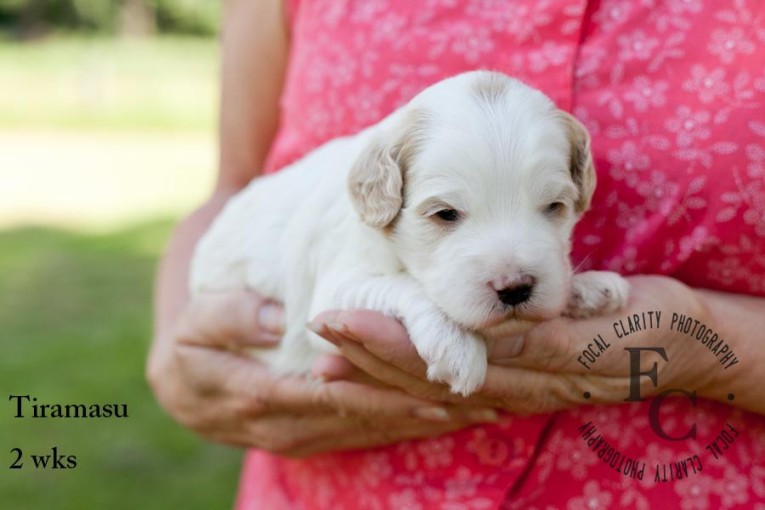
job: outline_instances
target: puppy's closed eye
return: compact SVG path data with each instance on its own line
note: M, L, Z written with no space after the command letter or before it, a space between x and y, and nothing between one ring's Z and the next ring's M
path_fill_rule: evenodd
M429 198L419 205L417 209L418 213L423 217L427 218L441 225L447 226L451 226L464 219L465 215L459 209L440 198Z
M546 216L553 219L559 218L565 214L566 210L566 204L562 201L555 201L550 203L545 206L543 211Z
M456 222L461 219L461 215L457 210L453 209L441 209L435 213L435 216L442 221L450 223Z

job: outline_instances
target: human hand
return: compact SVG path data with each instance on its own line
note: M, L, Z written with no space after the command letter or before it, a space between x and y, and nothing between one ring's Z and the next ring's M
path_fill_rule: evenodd
M156 342L147 367L147 375L161 405L176 420L209 440L230 444L260 448L288 456L303 456L326 451L372 447L412 438L437 435L461 428L473 423L496 420L496 413L492 410L441 404L411 396L400 390L342 380L326 381L296 376L275 378L262 363L245 352L248 347L268 348L278 345L282 327L282 308L251 292L238 291L210 294L194 299L184 312L170 342Z
M560 318L540 323L523 335L506 338L487 338L490 364L485 383L479 391L466 399L451 393L445 385L426 380L426 367L409 340L405 329L399 322L371 311L357 310L324 312L314 321L326 324L326 338L338 346L345 359L322 360L322 372L325 377L358 380L373 378L388 385L401 388L418 397L448 402L497 407L518 414L543 413L591 403L620 403L629 395L630 385L629 357L622 347L663 347L672 363L661 363L658 353L647 351L642 354L641 366L650 367L655 360L659 362L658 387L653 386L647 377L640 377L642 397L651 396L667 388L678 387L703 388L709 385L714 358L678 354L681 349L687 349L688 343L668 341L680 336L666 327L672 311L699 318L703 311L692 289L673 279L659 276L637 276L628 278L631 286L630 300L625 308L612 314L580 320ZM629 315L639 314L651 310L664 311L661 329L645 329L633 333L606 350L589 369L579 361L583 352L598 334L612 339L614 322Z

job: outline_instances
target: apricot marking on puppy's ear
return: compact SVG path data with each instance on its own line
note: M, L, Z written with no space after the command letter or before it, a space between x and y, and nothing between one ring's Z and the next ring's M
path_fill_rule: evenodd
M578 190L578 197L575 203L575 210L580 216L589 208L596 185L597 179L592 156L590 135L584 126L574 117L569 113L561 111L562 118L566 126L568 139L570 144L570 170L572 179Z
M395 155L395 148L381 140L373 140L363 151L353 166L349 174L348 183L349 194L353 205L365 223L376 228L382 228L389 224L398 213L402 205L403 199L403 176Z
M405 116L398 128L386 134L376 136L362 151L350 170L348 177L348 191L353 206L366 224L375 228L383 228L389 226L397 216L403 204L404 186L406 171L424 138L424 126L425 116L418 110L413 110Z

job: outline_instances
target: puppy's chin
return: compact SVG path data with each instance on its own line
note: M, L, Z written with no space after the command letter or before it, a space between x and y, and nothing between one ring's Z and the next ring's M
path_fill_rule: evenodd
M557 307L553 309L530 306L518 306L496 314L497 316L480 327L492 327L509 321L530 322L541 322L547 320L553 319L560 316L564 307Z
M534 306L530 304L512 307L496 306L488 309L476 308L474 313L470 314L460 320L456 317L452 317L455 322L468 329L476 331L483 331L496 328L510 322L529 323L536 323L555 318L560 316L564 308L562 305L554 308Z

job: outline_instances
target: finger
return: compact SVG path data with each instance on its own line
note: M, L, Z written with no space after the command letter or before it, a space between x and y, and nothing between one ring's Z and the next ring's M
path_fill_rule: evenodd
M414 380L412 374L404 372L391 364L380 359L370 352L366 348L358 339L353 339L346 325L338 323L337 316L340 312L325 312L316 317L313 322L308 325L310 329L332 343L340 350L345 349L345 358L333 357L334 359L320 359L314 366L313 373L322 376L325 380L334 379L341 379L352 380L348 375L356 375L359 367L363 367L366 373L374 379L387 383L388 385L408 389L407 384ZM404 382L397 381L393 374L404 374ZM427 377L423 373L421 377Z
M405 328L399 321L370 310L348 310L337 313L333 320L324 323L332 332L351 340L359 342L373 355L404 371L421 378L426 378L427 366L417 352L409 337Z
M229 414L232 419L225 423L219 423L212 429L205 431L204 437L213 441L241 447L253 447L266 450L275 453L285 453L316 440L340 433L349 428L348 424L353 421L347 417L342 417L336 414L325 414L321 415L311 414L298 415L292 414L273 414L265 416L249 417L238 415L235 411Z
M189 305L180 322L177 335L180 342L191 344L222 348L235 348L246 346L271 347L278 344L283 326L283 315L282 308L273 302L262 299L257 293L240 289L239 291L205 293L194 298Z
M350 381L341 380L322 382L305 380L301 386L291 381L289 385L280 381L272 387L272 398L274 404L287 411L318 412L333 412L342 416L357 416L375 419L383 419L425 417L437 421L449 420L449 416L442 404L415 397L395 389L368 385Z
M375 379L389 386L397 387L410 394L422 398L446 402L464 403L469 405L489 407L495 405L494 401L475 394L467 398L451 392L446 384L430 382L425 372L418 369L416 375L402 370L396 365L376 356L362 345L366 338L361 341L349 339L349 328L345 323L341 324L336 318L341 314L337 312L323 324L312 323L319 328L311 328L337 346L348 361L370 375ZM315 320L327 319L327 315L321 315ZM418 358L417 362L424 366L424 362ZM374 316L380 315L373 312ZM329 325L335 328L326 327Z
M272 415L245 420L242 426L233 434L229 434L227 440L235 442L238 446L255 447L279 454L289 454L297 449L304 448L317 441L327 442L327 439L334 437L336 441L341 436L348 433L359 434L360 422L354 418L344 417L333 413L323 415L307 414L303 415L287 414Z
M419 417L436 421L450 420L448 410L441 404L412 396L398 390L343 380L323 382L300 376L274 377L265 365L250 357L236 353L192 345L178 345L177 352L180 366L184 373L184 378L201 395L222 394L233 398L240 413L253 416L281 413L322 413L379 418L406 418Z
M322 385L296 377L276 379L257 361L226 351L183 345L178 348L181 367L200 393L195 402L210 402L209 409L216 412L193 415L189 421L194 423L194 429L208 439L229 444L263 447L275 451L295 447L283 442L303 438L307 441L320 436L336 437L339 420L361 423L367 428L383 421L428 423L431 428L456 421L474 423L496 421L497 415L493 410L441 405L411 397L393 390L381 392L362 385L340 382L330 385ZM256 387L263 391L252 391ZM324 391L314 390L323 387Z
M620 378L607 378L596 376L573 374L557 374L520 367L500 367L489 365L485 383L479 393L502 403L498 406L506 411L516 414L532 414L553 412L579 405L594 403L616 402L623 398L623 392L612 391L608 389L616 384L621 391ZM590 399L589 394L598 396ZM620 395L615 401L613 395Z
M265 300L258 310L258 327L265 333L280 337L285 333L285 315L283 306L270 300Z
M295 446L289 442L331 434L352 418L344 417L333 408L318 408L313 412L308 412L303 408L286 406L282 408L266 394L254 397L248 387L265 388L267 382L274 381L265 366L255 360L223 350L203 348L196 346L181 346L178 350L181 370L184 375L184 382L191 382L182 389L192 389L183 393L193 405L180 410L180 421L208 440L236 446L264 448L275 453ZM440 420L447 421L451 417L444 415ZM282 380L281 384L290 383Z
M178 421L205 437L218 433L225 433L243 422L250 410L242 401L240 394L227 391L227 380L231 377L239 379L253 373L265 371L265 367L256 360L225 350L179 344L171 345L171 361L164 369L156 390L158 398L164 409Z
M452 393L445 384L429 382L416 378L378 360L370 362L384 364L377 367L367 364L367 360L374 357L355 343L351 343L347 352L348 358L332 355L328 355L319 359L314 365L313 372L317 374L321 374L325 381L342 379L370 385L382 385L398 388L410 394L422 399L469 406L471 410L477 407L488 409L499 406L495 399L490 399L478 394L474 394L467 398L461 395ZM371 373L377 374L378 379L353 364L349 359L352 359ZM483 420L482 416L479 411L473 418Z
M178 349L181 367L187 379L201 395L222 394L233 398L241 414L255 416L283 413L319 413L380 418L401 418L424 417L437 421L449 420L450 416L442 405L412 396L394 389L370 386L350 381L335 381L323 382L300 376L274 377L265 365L250 357L230 352L183 344Z
M297 388L297 384L284 384L280 381L274 385L271 391L274 409L281 403L287 404L282 408L287 412L292 413L302 410L309 413L333 411L341 416L355 417L371 421L408 419L415 418L433 422L445 422L461 416L473 422L495 422L498 416L493 409L481 407L456 406L410 395L397 389L379 386L374 386L348 381L337 380L328 382L308 381L308 390ZM296 383L293 378L289 383Z
M503 364L507 361L512 360L518 356L524 347L525 339L525 334L510 334L512 335L498 337L490 336L485 337L487 348L489 362L497 364Z
M373 385L381 383L370 375L358 368L346 358L337 355L327 354L319 357L312 367L311 374L315 377L327 381L338 380L340 379Z
M175 348L175 355L179 369L182 374L182 380L193 390L203 395L231 394L242 393L239 389L246 384L257 383L257 379L266 377L267 368L255 358L240 353L203 346L188 344L178 344Z
M593 319L578 319L559 318L539 324L525 336L520 352L516 357L506 358L500 361L490 360L505 366L525 367L548 372L587 375L618 376L629 372L629 357L624 355L624 348L613 345L616 339L613 333L613 321L603 317ZM646 352L644 357L647 364L655 355L658 362L658 353Z
M439 383L430 382L403 371L389 363L380 359L370 352L362 345L351 340L342 340L338 346L342 354L353 364L376 379L389 386L395 387L417 397L444 402L463 402L463 397L451 393L447 385Z
M583 349L587 349L587 343L593 338L585 337L576 326L576 322L582 322L564 318L558 318L540 324L530 330L522 339L514 338L509 341L520 343L521 347L516 347L518 352L516 356L504 356L501 360L493 353L491 362L505 366L531 368L542 371L566 373L587 373L587 368L578 361Z

